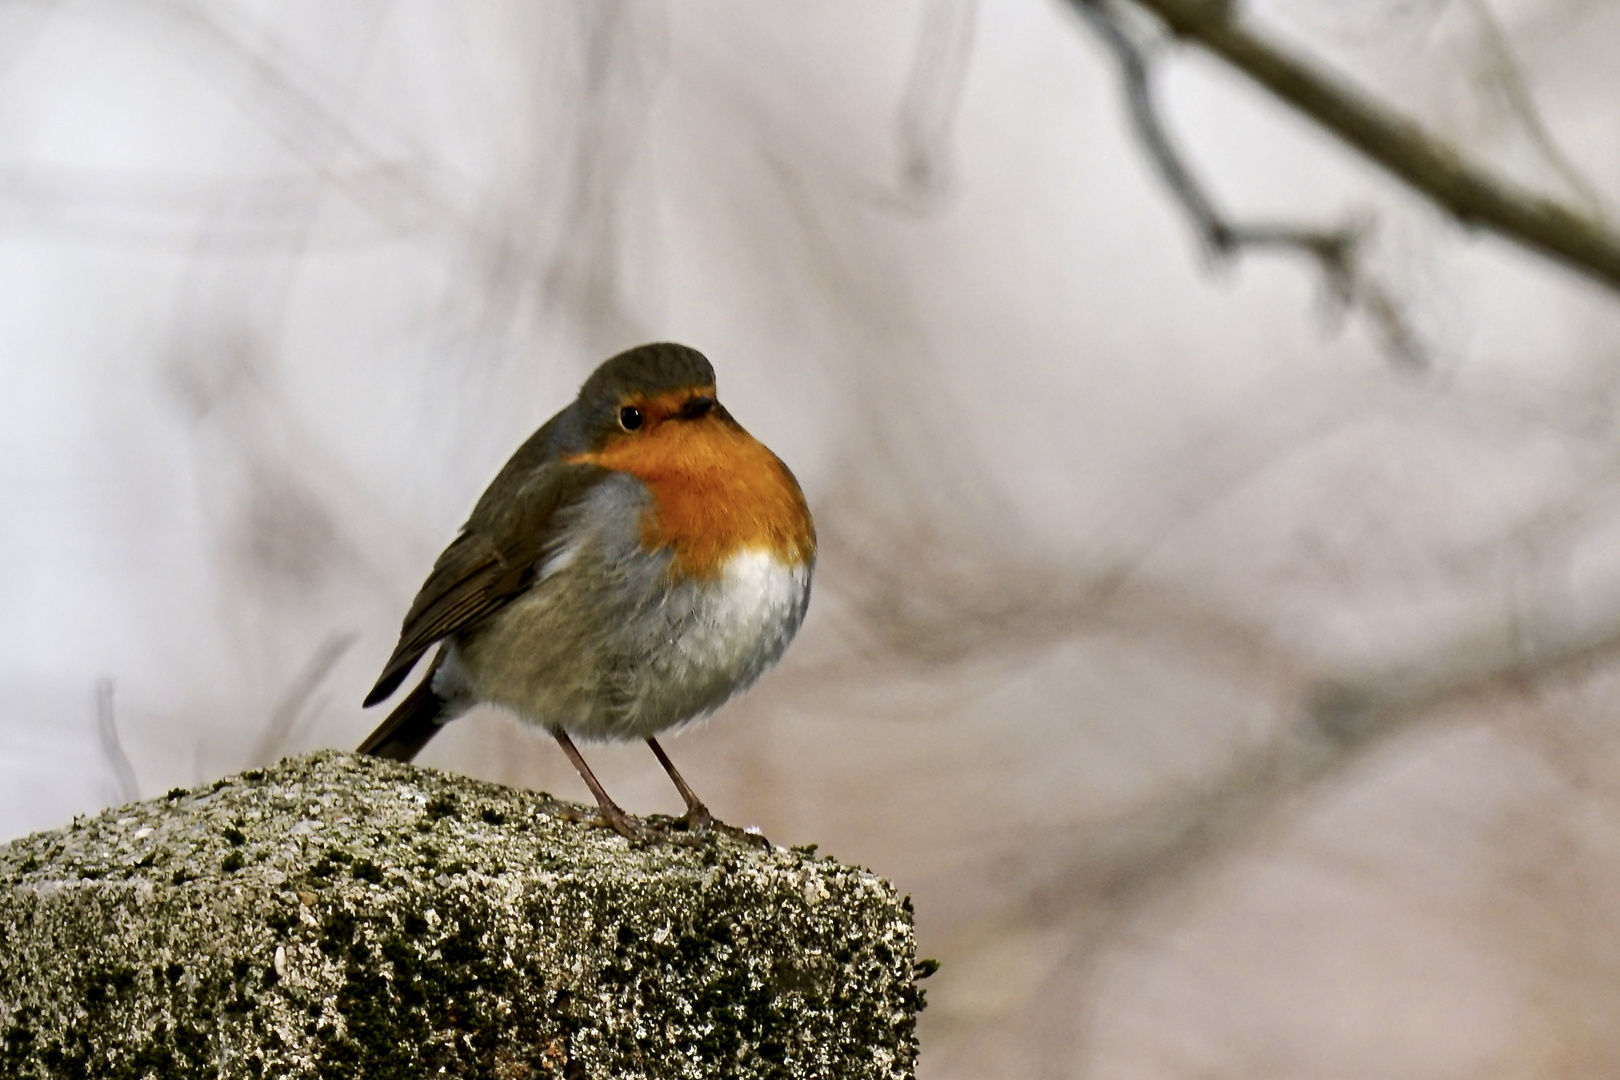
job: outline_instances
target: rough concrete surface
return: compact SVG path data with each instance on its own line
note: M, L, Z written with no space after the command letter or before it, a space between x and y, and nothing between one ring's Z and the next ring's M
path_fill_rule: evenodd
M910 905L879 877L800 850L768 850L725 836L633 846L610 831L577 822L578 808L535 794L351 754L322 752L88 818L0 847L0 1078L359 1077L791 1077L887 1078L912 1076L918 1008Z

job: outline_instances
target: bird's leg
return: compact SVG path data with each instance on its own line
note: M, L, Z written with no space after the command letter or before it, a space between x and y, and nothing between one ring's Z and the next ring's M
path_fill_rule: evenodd
M711 813L681 776L669 758L655 739L649 737L646 741L662 766L677 788L687 806L687 812L683 819L689 831L700 834L706 831L713 822Z
M611 799L597 779L567 734L560 730L551 732L589 788L598 803L601 812L608 825L627 839L637 841L645 838L641 830L632 822L627 814Z

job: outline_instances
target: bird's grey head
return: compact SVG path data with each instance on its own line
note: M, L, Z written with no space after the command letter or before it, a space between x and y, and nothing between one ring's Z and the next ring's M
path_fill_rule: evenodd
M701 394L705 409L714 405L715 374L709 361L697 350L675 343L653 343L632 348L603 362L583 384L574 407L577 437L585 444L594 446L615 433L630 429L624 422L626 405L633 402L646 402L684 393Z

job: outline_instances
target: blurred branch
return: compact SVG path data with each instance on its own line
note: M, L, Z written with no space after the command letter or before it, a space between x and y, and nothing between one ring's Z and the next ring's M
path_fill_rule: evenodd
M98 734L102 752L114 775L118 803L126 803L139 799L139 788L134 770L122 746L116 727L114 707L114 684L112 678L100 678L95 684L95 703Z
M1484 66L1483 74L1490 87L1500 96L1508 111L1549 166L1584 204L1588 212L1598 218L1602 218L1602 198L1555 140L1535 102L1527 80L1507 34L1486 0L1466 0L1465 6L1480 29Z
M268 131L326 181L398 233L406 233L447 221L464 230L467 225L445 183L446 174L428 145L398 128L382 131L374 119L362 126L353 119L352 91L324 84L316 68L266 25L226 6L192 0L164 0L150 5L129 5L134 18L149 19L164 31L155 40L175 50L221 87L240 107L261 119ZM358 7L359 17L373 24L366 37L373 38L385 17L386 7ZM338 160L363 163L359 169L334 170Z
M307 222L327 202L329 188L336 187L350 194L387 182L400 166L384 162L321 174L269 173L188 177L139 171L29 165L0 167L0 222L8 229L48 230L84 239L129 245L182 246L194 252L231 254L295 252L312 247L354 247L399 235L396 228L333 215L338 220L312 236Z
M1096 986L1106 967L1095 962L1105 950L1159 937L1147 928L1197 903L1201 886L1240 853L1277 850L1281 834L1297 828L1307 806L1390 741L1432 724L1474 720L1472 711L1444 711L1448 707L1533 693L1551 680L1577 675L1620 653L1620 604L1611 604L1601 616L1580 620L1550 609L1461 634L1411 665L1346 680L1325 680L1308 689L1296 719L1273 738L1241 754L1208 781L1187 790L1184 783L1151 804L1102 820L1052 820L1047 838L1022 837L1041 852L1041 880L1018 901L975 926L960 941L985 940L1034 927L1062 931L1048 943L1066 942L1061 957L1046 965L1032 1008L1045 1013L1053 1031L1072 1023L1074 1002L1095 1000ZM1072 1045L1052 1049L1047 1062L1053 1076ZM948 955L956 943L933 946Z
M1465 159L1460 152L1331 74L1297 57L1243 25L1231 0L1128 0L1132 4L1157 16L1175 35L1195 42L1217 55L1465 224L1486 228L1620 292L1620 236L1592 216L1495 175ZM1076 7L1093 6L1097 0L1069 0Z
M354 632L341 632L330 635L322 641L270 713L260 740L251 756L251 765L271 765L280 758L309 700L328 677L338 662L359 637Z
M1426 653L1382 670L1321 681L1311 694L1311 716L1318 727L1332 739L1348 739L1400 727L1408 720L1450 704L1492 693L1514 694L1532 690L1549 679L1573 676L1620 652L1620 596L1609 596L1593 615L1550 608L1514 613L1500 624L1459 632Z
M1356 255L1365 230L1357 224L1328 228L1281 223L1233 223L1222 214L1174 144L1161 119L1153 88L1147 54L1128 34L1108 0L1070 0L1074 7L1114 54L1119 63L1132 125L1150 160L1173 195L1191 219L1210 255L1219 258L1233 257L1248 249L1289 250L1306 255L1316 263L1333 299L1345 306L1360 305L1374 319L1394 356L1415 366L1423 362L1422 350L1396 299L1388 291L1362 271Z
M1016 908L1000 915L1003 925L1068 925L1077 931L1072 962L1114 940L1121 929L1173 898L1184 897L1187 884L1241 848L1252 848L1260 838L1299 819L1288 812L1385 742L1440 718L1445 707L1534 692L1551 680L1576 676L1620 654L1620 593L1619 589L1586 615L1545 603L1488 626L1470 625L1432 649L1386 668L1314 681L1306 686L1299 717L1275 738L1240 756L1211 782L1103 822L1054 822L1053 828L1069 835L1082 828L1087 838L1067 866L1054 859L1053 873Z
M950 185L950 141L971 58L978 0L929 0L922 12L915 60L901 103L898 134L902 158L902 183L911 193L926 198L944 193Z

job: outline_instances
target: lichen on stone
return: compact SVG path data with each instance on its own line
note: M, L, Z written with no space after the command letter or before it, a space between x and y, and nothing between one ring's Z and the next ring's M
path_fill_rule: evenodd
M722 836L632 846L615 833L580 822L581 810L548 797L367 757L323 751L107 812L0 846L0 1078L363 1077L619 1078L910 1077L916 1056L914 954L910 908L882 878L802 850L765 849Z

